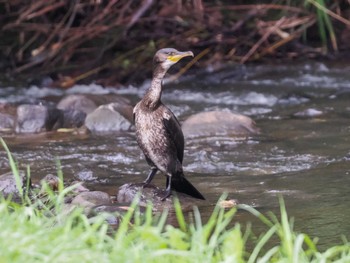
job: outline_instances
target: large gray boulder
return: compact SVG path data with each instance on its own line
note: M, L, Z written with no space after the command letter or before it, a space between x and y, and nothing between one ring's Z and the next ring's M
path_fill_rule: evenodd
M57 105L57 108L63 110L75 110L83 112L87 114L92 112L99 106L111 103L117 103L121 105L130 105L130 101L122 96L114 94L94 95L96 94L72 94L68 95L61 99Z
M16 133L35 133L44 131L48 131L56 129L61 128L63 123L63 114L60 110L42 105L36 105L26 104L18 106L17 110L17 114Z
M97 104L90 98L86 95L82 94L72 94L74 95L69 95L61 99L59 103L57 104L57 108L66 111L71 110L83 112L86 114L88 114L95 110L97 108Z
M224 111L210 111L208 112L203 112L193 115L186 119L182 125L182 129L185 137L215 136L225 135L238 136L246 136L260 132L256 127L254 121L250 118L246 116L240 114Z
M96 110L89 114L87 116L85 120L85 125L90 131L97 132L127 131L130 130L133 125L129 118L132 113L132 108L131 106L118 103L109 103L111 104L103 105L99 106Z

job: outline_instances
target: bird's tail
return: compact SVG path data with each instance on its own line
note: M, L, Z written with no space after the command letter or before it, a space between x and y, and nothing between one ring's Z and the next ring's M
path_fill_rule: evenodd
M173 176L171 179L171 188L176 191L179 192L184 193L193 197L199 199L205 200L204 196L182 175L180 176Z

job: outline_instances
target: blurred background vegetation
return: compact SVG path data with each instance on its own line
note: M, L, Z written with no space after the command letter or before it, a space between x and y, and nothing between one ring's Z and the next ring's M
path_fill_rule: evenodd
M152 57L156 50L163 47L172 47L182 50L191 50L197 55L192 63L197 67L219 67L228 63L243 63L265 59L332 58L344 57L350 51L350 0L293 0L258 1L165 0L161 1L149 0L0 0L0 70L10 79L38 80L45 76L49 76L54 79L57 86L68 87L80 81L96 80L106 85L115 85L136 82L150 76Z

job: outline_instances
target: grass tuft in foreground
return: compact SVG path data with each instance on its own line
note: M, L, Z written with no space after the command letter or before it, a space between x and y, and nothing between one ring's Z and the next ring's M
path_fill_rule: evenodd
M260 219L268 228L254 242L248 232L243 233L239 223L232 224L237 209L226 211L218 206L215 207L209 220L203 224L199 210L194 207L192 224L186 221L179 202L175 200L175 211L179 227L175 227L166 223L167 217L167 211L157 217L153 215L150 206L143 215L138 209L136 201L132 204L132 208L123 217L117 230L112 231L106 221L108 215L102 214L92 220L85 216L79 208L68 213L63 202L63 197L69 190L62 187L58 193L49 193L50 202L42 203L39 199L21 204L14 203L10 200L0 199L0 262L135 262L239 262L297 262L350 262L350 243L344 240L344 245L332 247L323 252L318 251L315 243L306 234L296 233L293 229L293 222L288 218L283 201L281 199L281 219L271 214L268 218L252 207L242 205L238 207L251 213ZM256 244L249 250L246 245L248 240ZM13 162L12 169L17 169Z

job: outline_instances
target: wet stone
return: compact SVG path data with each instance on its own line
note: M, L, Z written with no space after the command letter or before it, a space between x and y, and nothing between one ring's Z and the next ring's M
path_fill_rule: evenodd
M118 203L132 203L136 197L138 200L138 205L142 207L146 207L148 203L151 203L155 212L162 211L166 208L170 210L174 209L173 204L173 199L174 197L178 198L181 204L183 211L187 211L191 210L193 206L202 201L202 200L195 199L185 194L180 193L172 191L172 195L162 202L162 199L165 193L165 189L161 189L156 186L151 184L146 187L143 187L143 183L136 184L132 183L130 184L125 184L120 187L117 195L117 199Z
M118 227L121 220L121 216L110 214L108 215L103 215L105 216L105 220L107 224L114 227ZM100 219L98 215L96 216L88 215L89 217L89 221L92 225L93 224L97 221L98 222L100 222Z
M92 112L97 108L97 104L92 100L85 95L81 94L76 94L72 95L69 95L65 97L57 104L57 108L66 111L70 110L83 112L86 114L88 114Z
M85 186L83 182L77 181L73 181L71 184L71 186L74 186L74 189L71 191L74 193L89 192L90 190Z
M110 204L110 197L107 193L99 191L92 191L90 192L82 192L75 197L74 198L71 203L85 208L91 208L98 205L109 204Z
M82 126L83 125L87 114L85 112L78 110L72 109L62 110L63 114L63 123L62 127L65 128L78 128Z
M35 105L20 105L17 109L17 121L16 132L19 133L32 133L39 132L43 130L44 130L45 126L46 119L48 115L47 107L43 106Z
M6 198L11 195L14 199L20 198L20 193L17 187L15 177L13 173L9 172L4 174L0 175L0 194L4 197ZM25 190L26 192L27 178L25 174L24 171L19 171L20 181L21 186L24 192ZM29 181L28 184L29 188L31 188L31 181Z
M123 214L133 209L128 205L130 204L111 204L109 205L100 205L93 208L93 210L96 214L105 212L108 213L118 213ZM144 212L144 210L143 208L141 212Z
M215 136L225 135L229 135L246 136L259 133L258 127L256 129L255 123L252 119L244 115L239 114L225 111L210 111L208 112L203 112L193 115L186 119L182 126L182 129L185 137Z
M60 181L59 177L51 174L47 174L41 181L40 179L40 183L42 187L46 186L50 188L51 190L56 191L58 190Z
M0 132L10 130L14 128L14 125L15 121L13 116L3 113L0 112Z
M64 203L62 209L62 215L67 215L67 216L73 212L77 207L77 206L70 203Z
M56 130L63 127L63 113L61 110L54 108L48 108L48 117L47 117L45 125L46 131Z
M17 116L16 133L35 133L60 128L61 124L62 124L63 118L61 111L54 109L49 109L48 107L41 105L34 105L27 104L21 105L17 108Z
M85 125L90 131L99 132L124 131L131 130L132 124L129 119L124 116L122 112L127 110L125 105L121 105L117 103L110 103L110 104L99 106L95 111L87 115L85 122ZM132 111L131 105L129 110Z
M108 214L107 218L106 216L106 221L111 225L118 225L123 216L124 215L131 209L128 205L124 204L112 204L110 205L102 205L94 207L92 209L90 213L91 215ZM141 212L145 211L143 209Z
M121 105L130 105L130 100L129 100L126 98L116 94L109 94L99 95L87 94L88 98L89 98L96 103L95 104L99 106L102 105L113 103L115 103Z
M228 200L222 200L219 202L219 206L222 208L228 209L231 208L236 207L238 205L238 201L234 199L230 199Z

